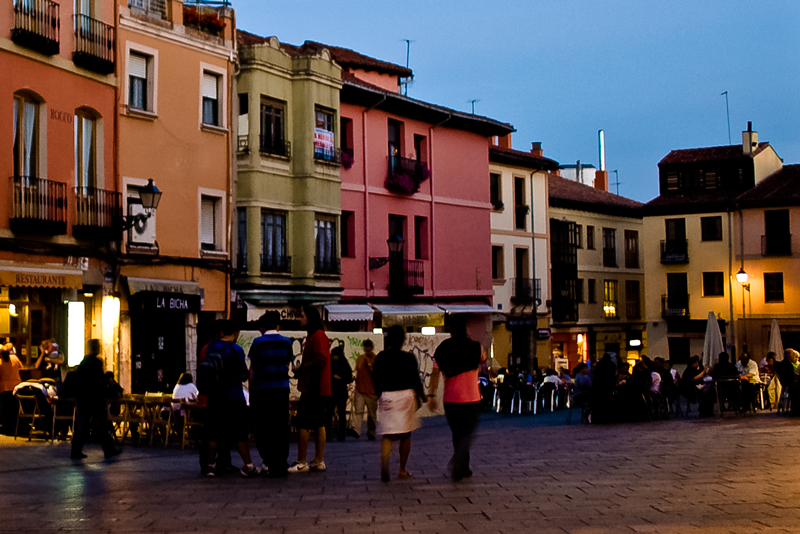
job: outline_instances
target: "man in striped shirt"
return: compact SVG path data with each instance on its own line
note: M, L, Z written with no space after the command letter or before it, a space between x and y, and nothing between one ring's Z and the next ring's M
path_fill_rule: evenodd
M287 476L289 448L289 367L294 358L291 340L277 333L281 315L276 311L268 311L259 318L258 325L262 335L254 340L249 352L250 363L250 407L253 418L253 428L256 440L256 446L263 462L261 470L271 477Z

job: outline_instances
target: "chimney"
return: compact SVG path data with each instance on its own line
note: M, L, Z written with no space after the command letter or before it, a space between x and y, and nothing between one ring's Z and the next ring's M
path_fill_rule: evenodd
M530 153L535 156L539 157L543 157L543 153L542 144L541 142L532 142L531 147Z
M608 171L602 170L597 170L595 173L594 187L607 192L608 190Z
M757 132L753 131L752 126L752 122L748 120L747 126L747 130L742 133L742 144L743 154L747 156L753 157L758 145L758 136Z
M512 148L512 144L511 133L510 133L505 136L499 137L498 140L498 146L502 148L506 148L510 149Z

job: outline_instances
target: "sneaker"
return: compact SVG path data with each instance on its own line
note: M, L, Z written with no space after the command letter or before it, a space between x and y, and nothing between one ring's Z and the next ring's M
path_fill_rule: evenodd
M288 473L303 473L309 471L309 464L304 462L305 463L294 462L288 469Z
M241 468L240 473L243 477L250 478L258 476L260 472L260 468L250 465L252 466L245 466Z
M314 463L309 464L309 469L312 471L318 472L322 472L326 471L326 465L324 461L323 461L318 464L314 464Z
M216 475L214 471L213 470L210 470L203 472L202 475L208 478L214 478Z

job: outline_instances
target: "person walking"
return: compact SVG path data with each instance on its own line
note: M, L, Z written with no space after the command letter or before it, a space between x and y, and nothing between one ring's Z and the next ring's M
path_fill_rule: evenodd
M87 440L91 431L95 439L100 441L105 457L110 458L118 455L122 452L116 448L110 432L107 418L106 381L103 362L100 356L101 350L101 343L99 339L90 339L87 343L87 353L77 367L74 377L74 387L69 388L75 391L76 407L74 430L70 458L74 460L79 460L87 457L83 452L83 447Z
M245 477L252 477L259 474L259 469L253 465L249 447L249 429L247 408L242 383L249 378L249 371L246 364L244 351L236 342L239 336L239 331L232 321L224 321L221 326L221 336L219 341L208 343L204 360L198 366L197 371L199 392L207 396L206 418L204 424L204 431L207 437L209 466L205 476L216 477L216 455L218 443L228 440L235 443L244 465L240 470L240 474Z
M411 432L420 426L417 411L425 401L425 393L420 379L417 358L412 354L402 350L406 335L401 325L394 325L388 329L385 339L385 349L376 356L372 375L373 383L378 400L378 431L382 436L381 459L381 480L386 482L390 481L389 460L393 441L399 441L400 465L398 478L403 479L412 477L406 467L411 448Z
M301 394L298 405L295 425L298 429L298 448L297 461L288 469L289 473L299 473L311 471L325 471L324 452L326 440L326 410L331 392L330 343L323 329L320 314L315 308L309 306L302 309L299 324L307 330L307 336L303 349L301 362L296 364L295 375L298 381L297 386ZM315 457L311 463L307 463L307 453L309 442L309 435L312 430L316 432L315 437Z
M470 461L470 446L479 423L481 398L478 383L478 370L486 356L480 343L469 338L465 320L455 316L450 323L451 337L443 341L437 348L434 354L434 367L431 377L429 396L429 407L431 411L437 411L437 393L440 374L444 375L444 391L443 400L446 419L451 430L454 452L450 464L452 480L456 482L471 476Z
M262 459L261 472L272 478L287 476L289 449L289 424L290 396L289 368L294 358L292 343L288 338L279 334L280 313L276 311L268 311L259 318L258 327L262 335L254 340L249 352L250 364L250 405L257 450Z
M229 471L236 471L232 465L231 454L231 448L226 438L223 442L217 442L216 459L210 457L207 434L204 430L201 434L199 449L199 462L202 476L215 476L208 473L211 471L210 464L215 463L215 474L218 474ZM220 340L225 320L216 320L212 325L210 329L210 341L201 347L198 357L197 363L199 366L206 357L208 348L214 343ZM198 391L197 400L197 406L193 414L197 421L202 423L206 420L207 406L207 397L202 391ZM138 442L138 431L137 429L134 440Z
M344 350L340 345L331 350L331 392L326 433L329 440L333 440L334 434L338 442L345 442L345 434L347 426L347 404L349 397L349 385L353 380L351 367L344 354ZM333 429L334 411L337 415L337 426L335 430Z
M373 367L376 356L373 340L365 339L362 343L363 353L357 359L355 367L356 374L355 383L354 406L348 433L357 439L360 437L365 411L367 416L367 439L374 442L376 435L377 409L377 398L373 384Z
M0 347L0 425L2 428L2 433L6 435L14 435L18 411L18 404L13 394L13 390L21 381L20 371L22 368L22 363L12 352L13 345L9 343L7 345Z

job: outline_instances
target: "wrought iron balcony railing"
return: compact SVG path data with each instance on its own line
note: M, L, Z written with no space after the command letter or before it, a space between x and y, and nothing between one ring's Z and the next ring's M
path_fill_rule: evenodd
M319 258L315 256L315 273L318 274L339 275L341 272L340 258Z
M424 293L424 261L420 260L407 260L399 259L395 260L390 257L390 276L389 291L391 295L400 297L414 295L419 295ZM393 265L392 261L399 262Z
M261 253L261 271L264 273L291 273L291 257L283 255L281 256L269 256L265 257L265 255ZM244 270L246 270L246 263L244 263Z
M662 295L661 299L662 305L662 317L666 318L675 317L689 317L689 294L670 294L668 295Z
M512 299L520 303L532 303L534 302L541 303L541 279L523 278L514 278L512 281Z
M98 238L111 237L121 233L118 223L122 216L122 193L94 188L75 188L75 220L73 224L73 235L78 238Z
M689 261L688 254L688 241L684 240L667 240L665 241L661 241L661 263L664 264L686 263Z
M34 177L22 176L12 176L11 181L11 206L10 229L16 233L31 233L51 235L60 235L66 233L67 225L67 184Z
M390 191L396 193L409 195L418 192L422 183L430 178L431 174L426 163L412 158L405 158L396 156L388 156L388 173L385 183L385 187Z
M326 150L315 147L314 150L314 160L338 165L341 163L341 150L337 148L330 150Z
M116 36L114 26L109 25L85 15L77 14L75 18L75 50L73 54L73 62L78 66L102 74L110 74L114 72L115 64Z
M21 46L31 49L48 56L57 55L60 50L60 8L59 4L50 0L16 0L14 5L15 21L11 36L12 41Z

